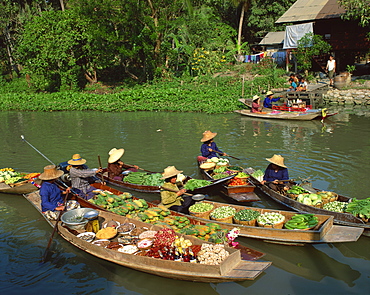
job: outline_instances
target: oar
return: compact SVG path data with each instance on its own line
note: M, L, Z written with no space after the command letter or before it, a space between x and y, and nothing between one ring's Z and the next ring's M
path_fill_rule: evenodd
M162 173L160 172L155 172L148 170L138 167L137 166L137 169L145 171L151 173ZM133 165L131 165L124 163L124 165L131 168L135 168L136 170L136 167Z
M230 157L237 160L239 160L241 159L230 155L226 155L224 156ZM223 153L215 150L211 150L219 154L223 155Z
M46 257L51 244L59 222L64 210L62 211L60 211L58 217L54 226L53 231L51 235L47 246L45 250L44 254L42 258L42 263L45 262ZM69 195L69 192L67 192L63 202L64 206L66 206L66 202Z
M294 179L290 179L286 180L278 180L278 185L279 183L280 182L287 182L294 181ZM274 183L274 181L266 181L265 184L268 183Z
M25 139L23 135L21 135L21 139L29 145L42 156L48 161L52 164L56 166L53 162L49 159L37 149Z
M102 167L100 155L98 155L99 168L102 169ZM101 182L104 183L104 179L103 172L101 174Z

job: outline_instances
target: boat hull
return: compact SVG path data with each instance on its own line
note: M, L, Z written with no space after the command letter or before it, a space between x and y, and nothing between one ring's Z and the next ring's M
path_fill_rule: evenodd
M270 119L287 120L307 121L312 120L321 116L321 111L313 112L280 112L279 114L265 113L267 114L259 113L252 113L251 111L247 110L236 110L235 112L239 113L242 115L254 118Z

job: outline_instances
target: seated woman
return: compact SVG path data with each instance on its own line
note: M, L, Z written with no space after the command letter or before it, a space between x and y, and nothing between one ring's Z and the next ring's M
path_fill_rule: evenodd
M222 152L223 151L219 150L216 144L213 140L217 133L214 133L208 130L203 133L203 136L201 140L203 143L200 150L202 155L203 156L198 156L198 162L201 162L213 157L219 157L220 154L224 156L227 156L227 154Z
M161 192L161 202L165 207L175 211L180 212L186 214L190 214L188 209L194 202L190 196L182 196L187 191L184 189L180 189L176 183L177 178L178 174L184 172L178 170L173 166L169 166L164 169L162 180L163 178L166 182L162 185Z
M44 167L44 172L40 174L39 179L43 180L39 193L41 197L41 208L43 213L50 211L54 212L57 211L62 211L65 209L64 200L63 194L66 194L70 192L70 187L63 191L55 184L56 179L57 179L65 173L61 170L57 170L55 165L49 165Z
M124 153L124 149L118 149L114 148L109 151L109 156L107 169L108 173L108 177L116 180L120 180L120 182L123 178L123 174L122 173L124 170L123 168L124 164L120 159ZM135 165L133 167L126 170L126 168L125 171L131 171L136 172L139 167Z
M270 108L271 110L272 106L272 102L275 102L281 99L279 98L281 97L273 98L274 93L272 91L268 91L266 94L266 98L264 100L263 107L266 108Z
M300 78L297 89L295 90L298 91L307 91L307 86L308 86L307 82L306 82L304 77L300 77Z
M87 200L92 198L95 194L94 193L95 188L90 185L91 178L96 176L96 173L102 172L102 168L96 169L87 169L83 166L86 162L86 160L82 158L79 154L74 154L71 159L67 163L73 166L70 169L70 175L72 187L81 197Z
M279 189L281 185L280 181L285 180L289 180L289 176L287 167L284 164L284 158L280 155L276 155L276 154L271 158L266 158L267 161L271 162L266 169L265 172L263 179L262 184L265 184L267 181L269 186L270 187L275 190ZM283 184L283 189L286 190L289 188Z
M252 101L252 105L251 112L256 113L261 112L260 103L260 97L258 95L254 95Z

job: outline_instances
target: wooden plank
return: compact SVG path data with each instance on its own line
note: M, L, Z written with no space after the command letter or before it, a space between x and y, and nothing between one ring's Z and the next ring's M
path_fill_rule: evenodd
M362 234L364 230L363 228L351 227L345 227L337 225L333 225L332 227L326 234L323 238L323 241L327 243L340 242L344 242L357 241L358 239Z
M220 191L224 194L228 197L229 197L238 202L254 202L262 200L257 196L257 194L253 192L243 193L227 193L224 191Z
M236 268L228 273L227 276L232 277L249 277L250 279L254 279L262 272L268 268L271 264L271 262L256 262L253 264L249 264L251 263L247 261L243 261L239 263L239 264Z

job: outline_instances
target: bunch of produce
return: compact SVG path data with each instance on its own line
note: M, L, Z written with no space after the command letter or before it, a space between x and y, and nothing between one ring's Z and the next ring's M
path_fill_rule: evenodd
M262 214L257 217L257 221L259 224L266 225L271 225L280 223L284 221L285 219L285 218L282 214L275 212L267 212Z
M168 247L172 245L176 238L176 235L174 230L167 228L166 228L159 230L155 235L153 241L153 246L156 247Z
M239 166L229 166L228 165L227 170L231 170L241 172L243 171L243 168Z
M228 186L236 186L245 185L247 184L246 180L240 178L236 178L234 177L228 184Z
M212 178L215 179L215 180L224 178L229 176L229 174L224 172L222 173L217 173L212 175Z
M323 209L330 211L338 212L342 213L346 211L345 210L348 204L347 202L334 201L323 205Z
M203 243L201 249L198 253L197 260L198 258L199 263L203 264L216 265L220 264L223 260L229 256L229 252L225 250L224 245L217 244L215 245L211 244L207 244Z
M186 239L183 238L185 237L180 237L176 236L175 240L172 244L171 246L177 248L180 254L184 253L183 252L183 249L185 249L191 246L192 246L192 242L190 240Z
M256 219L260 214L260 212L255 210L249 209L244 209L235 213L234 218L241 221L250 221Z
M135 172L131 172L126 176L125 176L123 180L130 183L135 184L153 186L160 186L164 183L164 179L161 179L163 175L160 173L155 173Z
M336 200L337 194L334 193L329 191L322 191L320 192L316 193L320 195L323 201L327 201L327 202Z
M370 198L363 199L361 200L357 200L355 197L347 206L345 210L345 212L347 212L364 219L369 219L370 217Z
M263 181L264 172L261 170L257 170L255 171L250 175L255 178L259 181L261 181L259 182Z
M294 185L286 192L290 194L294 194L298 195L301 194L308 193L308 191L299 186L295 185Z
M216 174L219 173L223 173L227 171L227 167L225 166L222 166L218 167L212 171Z
M18 182L24 180L21 174L15 171L14 169L10 168L4 168L0 169L0 182L5 182L6 184L10 184Z
M243 172L238 172L238 174L234 176L237 178L248 178L249 176L249 175Z
M313 206L321 206L322 204L322 199L321 195L317 194L309 193L311 194L299 194L297 198L297 201L306 205Z
M210 213L210 217L214 219L221 219L229 217L234 216L236 212L236 209L230 206L222 206L217 208Z
M318 218L313 214L295 214L289 221L284 224L285 228L290 229L304 229L311 228L317 225L318 223Z
M212 210L214 206L212 204L203 202L199 202L194 204L189 207L189 211L197 213L201 213L206 212Z
M229 160L225 158L211 157L213 158L207 159L206 163L207 162L212 162L216 163L216 166L227 166L229 164Z
M191 179L190 179L185 183L184 187L186 190L190 190L191 191L198 188L210 185L212 182L207 180Z

